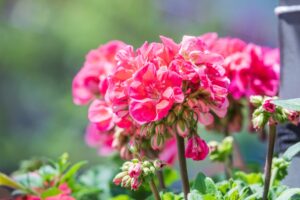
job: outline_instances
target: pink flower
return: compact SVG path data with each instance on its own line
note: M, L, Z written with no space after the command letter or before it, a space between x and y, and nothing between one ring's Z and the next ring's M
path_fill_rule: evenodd
M100 132L101 131L108 131L114 127L114 115L113 111L111 107L107 102L100 100L94 100L90 106L88 113L88 117L90 121L91 122L96 125Z
M209 148L206 142L199 137L198 135L194 135L188 140L185 152L185 156L188 158L192 158L194 160L201 160L205 159L209 152Z
M71 197L72 196L61 194L51 197L46 197L45 200L75 200L75 198Z
M159 157L159 159L170 165L173 165L175 162L177 157L177 153L176 140L175 138L171 138L165 142L164 149L160 152Z
M97 49L92 50L87 54L86 59L84 65L75 77L72 86L73 100L75 104L82 105L86 104L99 95L104 95L107 88L106 76L112 71L116 64L115 57L116 52L120 49L124 47L125 43L118 41L113 41L101 46Z
M268 112L270 113L274 113L276 109L275 103L274 105L271 101L273 99L268 99L264 101L262 105L263 109Z
M129 87L129 94L130 98L129 107L130 114L134 120L140 124L143 124L154 121L164 118L172 107L174 103L179 103L183 102L184 98L181 88L182 81L178 74L169 70L165 67L157 68L154 64L150 63L140 69L136 72L131 83Z
M112 145L113 141L113 133L107 132L100 132L96 124L90 123L87 128L85 136L85 140L87 144L91 147L98 148L98 151L100 155L104 156L108 155L112 153L114 149Z
M251 65L250 74L251 74L249 82L249 91L247 94L248 96L253 95L260 95L273 96L277 94L279 85L279 56L278 49L270 49L258 46L253 44L249 44L245 50L251 57Z
M140 186L142 183L142 182L135 178L132 178L131 181L131 189L133 190L137 190Z
M223 58L220 54L214 53L208 50L208 47L201 37L185 36L184 36L181 42L181 47L179 51L179 54L183 56L186 60L188 60L197 65L204 64L202 63L217 64L222 64L223 62Z
M59 189L62 193L52 197L48 197L44 200L74 200L76 199L70 196L71 192L72 192L67 183L64 183L60 185L59 188Z
M141 175L142 171L142 167L141 163L138 163L131 165L128 170L128 173L131 178L137 178Z

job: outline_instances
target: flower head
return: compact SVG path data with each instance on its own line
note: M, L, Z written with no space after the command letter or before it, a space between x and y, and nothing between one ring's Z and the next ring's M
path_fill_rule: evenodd
M185 156L188 158L192 158L194 160L201 160L205 159L209 152L209 148L206 142L199 137L198 135L193 135L188 141L185 152Z

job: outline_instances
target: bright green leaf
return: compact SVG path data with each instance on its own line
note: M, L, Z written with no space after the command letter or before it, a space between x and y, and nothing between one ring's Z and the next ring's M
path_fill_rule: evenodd
M80 162L79 162L73 165L63 176L60 181L60 183L63 183L69 179L78 172L79 169L83 166L87 164L87 161L82 161Z
M54 187L52 188L50 188L45 191L41 194L42 199L45 199L47 197L55 196L61 193L61 192L58 188Z
M24 187L9 177L2 173L0 173L0 186L4 186L9 187L15 189L23 190L24 188Z

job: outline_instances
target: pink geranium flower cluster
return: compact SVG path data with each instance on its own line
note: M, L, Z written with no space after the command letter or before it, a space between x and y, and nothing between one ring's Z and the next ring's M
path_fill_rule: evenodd
M165 144L174 144L170 142L176 133L183 137L189 137L194 146L188 145L186 155L196 160L204 159L208 152L205 143L196 133L198 121L204 125L212 124L214 120L213 116L224 117L226 113L228 105L227 97L229 82L226 71L223 66L224 57L209 48L211 38L187 36L183 36L181 43L175 43L172 39L162 36L160 43L150 43L146 42L140 47L135 50L131 45L127 45L122 42L116 41L110 42L92 51L87 55L85 63L74 79L73 84L73 98L75 103L81 105L91 102L88 115L90 122L86 138L89 145L101 147L100 153L105 154L112 148L118 149L124 158L130 158L128 143L140 147L141 155L148 154L149 148L144 149L138 144L142 142L147 143L156 156L159 151L171 161L173 157L164 153ZM194 149L198 147L206 147L200 152Z
M239 132L242 126L243 118L242 109L244 108L242 99L249 101L249 97L252 95L259 95L274 96L278 93L279 83L279 50L260 46L250 43L248 44L240 39L236 38L220 38L214 33L209 33L201 36L207 43L208 46L211 51L221 54L224 58L224 67L226 71L226 74L230 80L229 93L230 106L228 110L229 113L224 120L218 121L209 127L219 131L232 132ZM249 130L253 130L251 126Z
M252 95L261 95L274 96L277 94L279 85L279 50L260 46L250 43L249 44L237 38L218 38L215 33L211 33L201 36L204 38L208 38L209 49L224 56L224 66L231 83L229 87L229 92L234 99L241 99L243 96L248 98Z

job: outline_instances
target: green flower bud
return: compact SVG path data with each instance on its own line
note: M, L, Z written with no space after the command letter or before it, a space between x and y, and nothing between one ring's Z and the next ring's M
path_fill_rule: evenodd
M253 105L257 107L261 105L263 101L263 97L262 96L254 95L252 96L250 96L250 101Z

